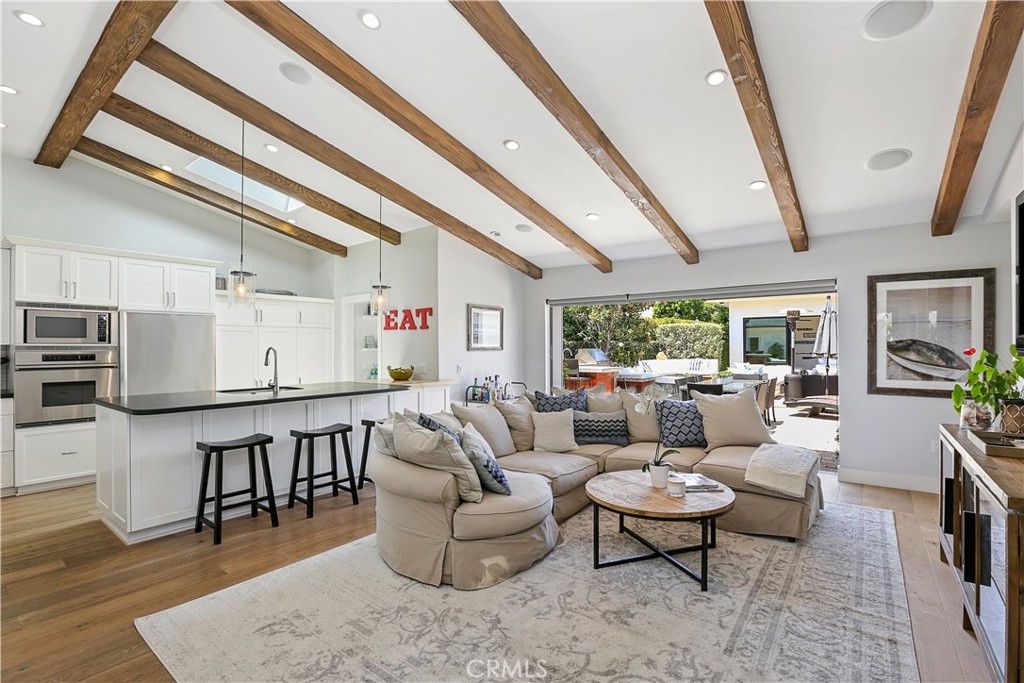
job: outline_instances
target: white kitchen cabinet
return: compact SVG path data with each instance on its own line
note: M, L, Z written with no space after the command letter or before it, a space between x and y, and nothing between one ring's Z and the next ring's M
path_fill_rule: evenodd
M258 353L258 333L255 325L241 326L217 326L216 357L216 370L217 378L216 385L219 390L241 389L257 386L259 374L256 367L256 361Z
M218 326L231 325L256 325L258 311L253 307L231 306L229 297L225 295L218 295L216 298L216 317Z
M16 246L15 251L15 300L22 302L69 303L100 306L116 306L118 294L118 257L44 247L26 246Z
M297 303L298 313L298 323L299 327L314 328L316 327L325 328L333 327L334 308L333 303L325 302L319 302L301 301Z
M257 305L258 312L257 321L261 326L272 327L296 327L298 320L298 311L297 302L285 300L257 298Z
M18 487L96 474L96 462L95 424L90 422L16 429L15 434L15 483Z
M332 330L328 327L299 327L297 331L297 377L299 384L308 384L328 382L333 381L333 363L334 351L332 343Z
M15 484L14 468L14 433L13 398L0 399L0 489L12 488Z
M118 278L119 258L115 256L77 252L72 252L69 285L70 301L75 304L95 306L117 306L119 294L118 289Z
M298 384L298 362L297 331L294 327L288 328L282 327L278 328L259 326L258 331L258 339L257 362L258 378L264 387L269 385L274 376L274 365L272 359L269 367L264 365L264 360L268 347L274 347L277 353L278 371L278 381L280 386Z
M170 289L171 267L170 262L121 258L120 263L119 301L121 310L146 311L166 311L170 303Z
M203 266L172 263L170 274L171 311L185 313L215 313L215 268Z
M0 319L0 344L11 344L13 325L13 292L12 285L14 281L12 270L12 250L7 248L0 250L2 257L2 266L0 270L3 279L2 286L2 319Z

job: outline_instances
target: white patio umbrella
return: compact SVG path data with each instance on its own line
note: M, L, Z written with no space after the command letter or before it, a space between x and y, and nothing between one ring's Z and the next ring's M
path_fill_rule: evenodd
M825 394L828 395L828 377L830 365L830 358L837 357L837 313L833 305L831 296L827 296L817 330L812 355L825 358Z

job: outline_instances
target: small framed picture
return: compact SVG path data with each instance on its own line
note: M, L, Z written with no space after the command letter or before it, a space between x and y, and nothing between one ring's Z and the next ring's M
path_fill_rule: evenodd
M503 350L503 309L499 307L469 304L467 308L467 350Z
M370 349L377 348L377 341L375 335L366 335L364 338L364 348Z

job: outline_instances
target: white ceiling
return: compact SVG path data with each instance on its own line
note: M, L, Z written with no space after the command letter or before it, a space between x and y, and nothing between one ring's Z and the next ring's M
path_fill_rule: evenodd
M814 236L929 220L982 11L982 2L937 2L921 26L886 42L867 41L859 31L872 2L750 2L750 16L813 245ZM765 172L731 82L713 89L704 83L705 73L726 66L705 9L701 2L506 2L505 7L701 250L789 240L770 190L751 192L746 186ZM416 2L287 2L294 10L610 258L618 260L673 253L669 246L490 48L445 1ZM580 259L539 229L523 234L512 229L528 220L224 4L181 1L155 35L165 45L482 232L500 231L498 241L543 267L579 264ZM0 14L3 43L0 80L22 92L0 97L2 152L32 159L114 7L113 2L4 2ZM116 92L226 147L239 151L240 120L136 63ZM248 126L245 155L374 218L379 200L372 192L254 128ZM964 216L981 215L1024 120L1024 71L1020 49L964 207ZM169 164L182 176L209 185L183 169L193 156L101 112L86 134L153 164ZM349 246L373 237L305 207L282 217ZM863 169L869 155L890 147L906 147L915 154L907 165L884 173ZM424 220L385 200L383 222L403 232L426 225ZM277 69L283 60L303 64L314 77L305 87L288 82ZM367 30L356 17L362 7L376 12L384 25L377 31ZM40 30L13 18L13 9L29 10L47 22ZM515 137L523 147L511 153L500 143ZM263 148L266 141L282 148L274 155ZM601 221L586 221L588 211L601 214Z

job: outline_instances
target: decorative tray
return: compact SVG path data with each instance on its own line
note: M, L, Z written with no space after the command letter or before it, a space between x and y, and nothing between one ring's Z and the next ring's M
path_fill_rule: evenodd
M969 441L987 456L1024 458L1024 435L994 431L965 429Z

